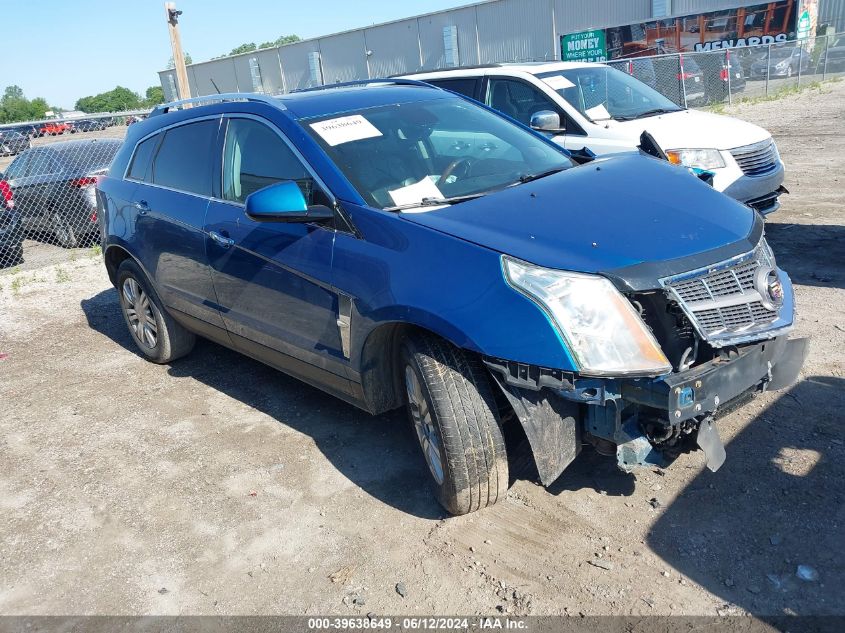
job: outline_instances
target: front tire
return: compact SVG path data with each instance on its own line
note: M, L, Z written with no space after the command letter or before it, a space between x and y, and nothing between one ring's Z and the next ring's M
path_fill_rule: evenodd
M193 348L195 341L195 335L184 328L167 313L144 273L134 260L127 259L118 267L117 286L120 303L125 322L136 345L142 354L150 361L161 364L168 363L189 353Z
M432 335L422 334L406 338L401 347L401 368L410 420L429 470L435 494L439 502L453 515L462 515L492 505L505 496L508 488L508 464L504 440L489 379L479 360L447 342Z

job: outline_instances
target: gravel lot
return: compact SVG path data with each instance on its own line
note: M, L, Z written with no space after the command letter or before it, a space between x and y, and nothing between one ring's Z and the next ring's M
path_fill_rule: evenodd
M813 338L801 383L786 393L767 394L719 422L729 459L717 474L704 470L702 454L685 455L666 471L617 472L614 464L587 450L550 490L518 477L505 500L487 511L447 519L424 485L425 469L401 412L372 418L307 386L214 344L201 341L191 356L168 367L144 362L134 351L99 256L83 250L60 262L0 272L0 594L0 614L380 614L413 613L614 614L845 614L845 531L843 417L845 402L845 190L841 166L845 148L845 85L844 81L780 100L735 108L732 113L772 130L788 168L784 206L768 223L767 232L781 264L795 280L799 315L796 334ZM812 566L819 579L805 582L795 575L798 565Z

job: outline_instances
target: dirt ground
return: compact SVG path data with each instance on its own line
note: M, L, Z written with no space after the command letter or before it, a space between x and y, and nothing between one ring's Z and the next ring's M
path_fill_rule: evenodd
M466 614L503 612L517 614L845 614L845 453L842 412L845 407L845 132L845 81L780 100L735 108L734 114L772 130L788 168L784 207L769 220L766 231L780 263L796 283L798 317L795 335L812 337L812 348L800 383L785 393L766 394L719 422L729 459L717 474L704 470L702 453L683 456L665 471L618 472L613 463L587 450L550 490L518 477L504 502L464 518L447 518L426 489L425 467L401 411L374 418L264 366L211 343L200 342L192 355L168 367L149 364L135 353L98 254L81 250L65 262L0 274L0 614ZM806 582L795 575L799 565L810 566L818 578Z

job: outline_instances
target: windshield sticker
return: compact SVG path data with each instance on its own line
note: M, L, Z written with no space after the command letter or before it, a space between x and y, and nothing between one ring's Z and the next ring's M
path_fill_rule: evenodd
M553 89L556 90L561 90L574 87L573 83L563 76L559 75L552 76L543 78L543 81Z
M592 108L586 110L585 113L588 117L594 121L599 120L612 118L610 114L603 104L600 104Z
M400 206L420 203L427 198L433 198L438 199L443 197L443 195L436 185L429 177L425 177L421 181L395 190L388 191L395 205Z
M358 140L382 136L380 131L361 115L354 115L326 120L311 124L310 127L331 146L334 146Z

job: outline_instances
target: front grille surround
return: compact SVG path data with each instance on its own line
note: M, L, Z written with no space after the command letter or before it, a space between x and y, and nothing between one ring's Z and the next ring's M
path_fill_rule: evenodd
M777 170L779 161L779 155L774 140L770 138L764 141L736 148L730 150L731 154L742 171L745 176L756 177L768 175Z
M661 279L660 283L670 298L680 306L700 336L714 347L720 347L777 336L791 328L794 316L794 307L791 283L787 275L777 267L772 253L764 238L757 247L750 252L709 267ZM784 294L783 303L779 306L773 305L769 297L762 294L755 281L760 270L774 270L780 280Z

